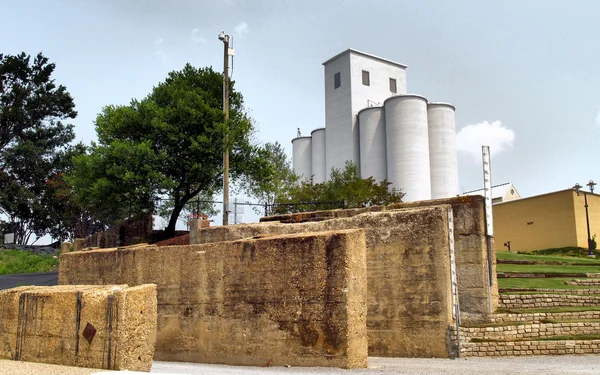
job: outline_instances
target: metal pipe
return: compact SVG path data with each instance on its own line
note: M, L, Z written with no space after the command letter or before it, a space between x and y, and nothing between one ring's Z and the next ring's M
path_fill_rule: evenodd
M224 139L224 145L223 162L224 166L223 177L223 225L228 225L228 218L229 188L229 155L228 136L226 132ZM228 131L229 109L229 85L228 80L229 58L229 36L225 34L222 40L224 44L224 61L223 84L223 107L225 123Z

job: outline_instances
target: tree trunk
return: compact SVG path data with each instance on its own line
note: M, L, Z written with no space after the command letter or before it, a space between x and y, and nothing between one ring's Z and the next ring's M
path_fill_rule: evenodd
M176 226L177 221L182 210L184 208L185 202L181 202L179 203L174 205L174 207L169 220L169 223L166 229L165 233L168 239L174 237Z
M170 217L168 225L165 232L166 232L167 238L171 238L175 235L176 224L180 214L184 207L187 202L198 194L202 190L198 189L197 190L191 191L186 192L180 200L180 192L175 190L174 197L174 207Z

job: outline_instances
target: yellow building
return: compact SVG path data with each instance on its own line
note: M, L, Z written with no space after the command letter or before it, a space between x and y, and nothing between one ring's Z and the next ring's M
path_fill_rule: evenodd
M493 205L494 234L496 250L508 249L503 245L510 241L510 248L514 251L526 251L573 246L587 248L587 231L584 198L584 194L587 194L591 235L597 234L600 241L600 195L581 192L579 196L574 190L569 189L546 194L499 203Z

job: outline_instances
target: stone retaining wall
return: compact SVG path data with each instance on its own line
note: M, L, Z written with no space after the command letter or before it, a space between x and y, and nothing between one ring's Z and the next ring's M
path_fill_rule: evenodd
M565 283L566 285L583 286L600 286L600 279L597 279L592 278L588 279L577 279L570 281L566 281Z
M461 343L469 343L473 339L490 341L512 341L522 339L530 339L557 336L564 336L598 334L600 333L600 322L569 322L567 323L539 323L493 327L480 327L474 328L460 327L460 333Z
M581 320L600 319L600 311L586 311L584 312L575 312L553 313L537 313L515 314L494 314L491 319L492 323L521 322L530 322L534 323L546 320Z
M558 340L556 341L531 341L509 342L466 343L461 345L461 356L465 357L500 356L516 356L539 355L555 355L578 354L600 354L600 340Z
M94 286L90 285L68 285L66 286L38 287L27 286L10 289L0 292L0 358L7 359L63 365L118 370L150 371L155 348L157 313L156 285L143 285L132 287L125 285Z
M600 296L570 295L542 294L532 294L528 295L524 294L514 295L507 295L505 294L500 296L500 308L511 309L524 309L545 308L571 306L596 306L600 305Z

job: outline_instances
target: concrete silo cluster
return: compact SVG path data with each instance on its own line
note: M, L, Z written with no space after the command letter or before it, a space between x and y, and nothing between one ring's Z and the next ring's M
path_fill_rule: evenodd
M404 201L411 201L450 197L458 195L458 178L454 108L451 104L430 102L423 96L406 94L406 66L355 50L349 49L324 62L326 115L325 128L314 129L310 136L299 136L293 139L293 170L304 179L312 178L314 183L325 182L333 168L343 169L347 161L353 161L358 167L362 178L372 177L379 182L385 179L392 183L389 188L401 189L405 194Z

